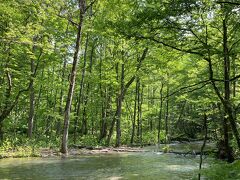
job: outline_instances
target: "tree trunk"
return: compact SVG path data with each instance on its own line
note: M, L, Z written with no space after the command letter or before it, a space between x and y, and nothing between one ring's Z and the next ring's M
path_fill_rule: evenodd
M138 85L137 94L137 134L138 144L140 141L140 79L137 80Z
M103 103L102 104L102 118L100 126L100 133L99 142L104 138L107 136L107 118L109 114L109 112L111 101L111 96L108 92L107 87L105 90L105 101L107 102Z
M102 102L101 109L101 114L100 129L100 133L99 142L104 138L106 137L107 133L107 125L106 120L107 116L107 112L108 96L106 87L104 92L103 90L102 87L102 56L100 53L100 60L99 75L100 81L99 86L100 94ZM105 97L104 99L104 95L105 93Z
M167 84L167 93L166 97L167 95L166 101L166 105L165 120L165 144L169 143L168 127L168 123L169 109L169 96L168 98L169 94L169 84Z
M63 107L64 97L63 99L64 91L64 82L66 70L67 61L65 57L63 64L61 75L61 83L60 98L60 102L59 113L62 117L64 114ZM61 122L59 119L56 126L56 134L59 135L61 134Z
M63 60L64 60L62 65L62 69L59 76L61 76L61 84L60 95L59 99L60 103L59 108L59 115L62 116L64 115L63 105L64 103L64 96L63 98L64 92L64 84L66 71L67 59L67 53L66 53L63 58ZM57 136L61 135L61 121L58 117L58 120L56 124L56 134ZM65 33L67 34L65 35L68 35L69 27L70 22L68 22Z
M204 132L204 141L201 147L200 156L199 169L198 180L201 180L201 174L200 172L202 168L203 158L203 152L206 144L208 133L207 120L207 116L208 115L204 114L204 120L203 124Z
M3 128L3 122L0 122L0 147L3 143L3 133L4 135Z
M133 144L134 140L135 132L136 120L137 106L137 98L138 96L137 95L138 91L137 93L138 89L138 77L135 79L137 79L136 82L135 93L134 108L133 120L132 125L132 132L131 139L130 143Z
M142 88L140 92L139 91L140 95L140 99L139 112L140 126L140 143L142 147L142 128L143 124L142 119L142 110L143 96L144 90L143 92L144 88L143 84L142 83Z
M115 124L116 118L118 111L118 107L114 115L111 125L109 132L108 138L106 144L109 145L110 143L111 137L113 133L113 129ZM136 75L134 75L126 84L124 87L124 88L121 94L120 95L122 100L123 100L128 88L129 88L134 81L136 77ZM148 50L148 48L145 48L142 55L138 61L138 66L137 64L136 72L138 72L141 66L142 62L145 58L147 54ZM117 97L116 100L116 102L118 102L118 98L120 97Z
M78 29L76 41L75 49L72 66L71 74L70 78L70 82L67 99L65 108L64 117L64 130L62 138L61 149L60 151L65 154L69 153L68 152L67 144L68 142L68 131L69 127L70 115L72 99L74 91L76 77L78 60L79 51L82 34L82 29L85 11L85 0L79 0L79 8L80 12L79 16Z
M237 140L238 146L240 149L240 143L239 134L236 125L236 121L234 117L233 111L233 107L231 106L230 99L230 63L228 47L228 36L226 19L224 19L223 22L223 43L224 61L224 99L226 105L225 109L227 108L227 112L225 111L229 116L228 118L230 122L233 132ZM227 127L227 122L225 124Z
M154 103L155 95L155 91L153 87L152 88L151 95L152 93L151 100L151 107L155 107L154 106L155 101ZM153 131L153 118L150 118L150 131Z
M87 115L86 111L87 109L88 97L90 86L90 84L87 85L86 96L84 100L83 111L83 117L82 121L81 132L83 135L87 135L88 131L87 120Z
M83 113L82 125L81 130L82 134L87 135L88 131L87 118L87 104L89 99L89 95L90 87L91 87L89 81L87 84L87 90L86 90L84 102ZM94 45L93 45L90 56L90 60L89 67L88 72L89 70L89 76L91 76L92 72L93 59Z
M34 116L35 104L35 100L34 85L34 81L33 77L35 69L34 71L34 61L35 60L31 59L31 76L29 88L30 94L29 98L30 102L29 114L28 121L28 137L31 138L32 138L33 128Z
M124 86L124 64L122 64L121 71L121 86L120 95L118 96L117 105L117 117L116 121L117 119L116 126L116 147L119 147L121 144L121 121L122 105L123 100L124 96L123 98Z
M223 22L223 45L224 65L224 98L221 94L220 91L216 85L213 76L213 67L212 62L210 56L210 51L208 48L208 53L209 59L208 57L209 74L209 78L216 93L224 107L224 112L229 116L227 117L229 121L235 138L239 149L240 149L240 141L239 134L237 128L236 121L236 117L234 117L234 111L232 105L230 101L230 82L229 84L230 66L229 55L227 41L227 30L226 19L224 19Z
M82 95L84 84L85 74L86 70L87 54L88 44L89 38L89 34L87 34L85 45L84 56L84 61L82 71L82 75L80 83L80 88L77 101L77 105L76 116L74 122L74 139L73 137L74 144L76 144L77 132L78 123L79 123L78 121L80 118L81 103L82 103L81 99L83 99Z
M161 125L162 113L163 99L163 88L164 84L162 83L161 82L160 95L160 108L159 112L158 125L158 144L160 144L160 139Z

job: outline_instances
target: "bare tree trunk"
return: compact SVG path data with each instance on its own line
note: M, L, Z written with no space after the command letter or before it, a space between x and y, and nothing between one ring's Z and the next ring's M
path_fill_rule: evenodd
M74 54L72 67L70 79L70 83L68 93L65 109L64 116L64 130L62 138L61 149L60 151L65 154L69 153L68 152L67 144L68 142L68 131L69 127L70 115L72 99L74 91L76 77L78 60L79 51L82 34L82 29L85 11L85 0L79 0L79 8L80 12L79 16L78 29L76 41L75 50Z

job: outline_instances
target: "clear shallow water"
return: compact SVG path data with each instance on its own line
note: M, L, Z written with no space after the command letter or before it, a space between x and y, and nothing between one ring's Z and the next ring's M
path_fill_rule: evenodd
M148 152L144 153L135 153L113 154L102 155L82 156L66 158L63 159L59 157L53 158L32 158L10 159L4 159L0 160L0 179L77 179L110 179L114 180L119 179L155 179L159 180L163 179L170 180L191 179L197 177L197 174L199 158L189 157L184 157L180 155L169 154L165 154L154 152Z

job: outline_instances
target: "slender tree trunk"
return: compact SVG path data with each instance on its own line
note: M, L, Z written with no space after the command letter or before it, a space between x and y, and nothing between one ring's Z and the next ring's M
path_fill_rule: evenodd
M137 135L138 143L140 143L140 88L141 82L140 84L140 79L138 79L137 84L138 82L137 97Z
M67 54L65 54L63 58L62 70L61 70L60 74L61 78L61 82L60 95L59 100L60 104L59 109L59 115L62 116L64 115L63 105L64 103L64 96L63 98L64 92L64 88L65 76L66 72L67 60ZM56 124L56 134L57 136L61 135L61 121L58 117L58 120ZM68 35L69 23L70 23L69 21L67 25L66 32L65 30L66 35Z
M90 87L91 87L89 82L88 81L85 95L84 103L83 112L82 126L81 129L82 134L87 135L88 131L87 115L87 106L89 98ZM90 56L90 60L89 67L88 72L89 70L89 76L91 76L92 72L93 58L94 46L93 44Z
M169 115L169 96L168 98L169 94L169 84L167 84L167 92L166 105L165 120L165 143L166 145L169 141L168 128L169 128L168 125L168 121L169 117L168 119Z
M164 85L165 84L161 83L160 94L160 108L159 112L158 125L158 144L160 144L160 137L161 127L162 113L163 99L163 89Z
M236 57L237 56L233 56L232 61L233 61L232 65L233 69L233 77L235 77L237 72ZM232 97L235 98L236 96L236 91L237 81L234 81L232 85Z
M68 131L69 127L70 115L72 99L74 91L76 75L77 71L78 58L80 45L81 39L83 22L84 18L85 10L85 0L79 0L79 6L80 12L79 16L78 29L76 41L75 50L74 54L72 67L70 79L70 83L68 93L65 109L64 116L64 130L62 138L61 149L60 151L65 154L69 153L68 152L67 144L68 142Z
M230 68L229 51L228 53L227 34L228 33L227 30L226 19L224 19L223 22L223 43L224 61L224 91L224 101L228 103L230 102ZM229 138L228 121L227 114L225 114L223 122L224 136L224 140L225 146L227 153L227 158L229 162L232 162L233 160L233 158L231 150L229 143Z
M153 87L152 88L151 95L152 93L151 100L151 107L155 107L154 106L155 101L154 103L155 95L155 91ZM150 118L150 131L153 131L153 118Z
M238 149L240 149L240 143L239 134L237 129L236 120L233 115L232 104L231 106L230 102L226 102L222 96L217 86L216 85L214 80L213 79L213 73L212 62L210 58L208 62L209 66L209 76L210 76L209 78L211 81L213 87L215 91L215 92L221 101L221 104L222 102L224 108L224 112L228 115L228 119L229 119L232 130L238 146Z
M30 94L29 98L30 102L29 114L28 121L28 137L31 138L32 138L33 128L34 117L35 103L35 98L34 85L34 81L33 77L35 69L34 61L35 60L31 59L31 76L29 88Z
M113 119L111 123L111 125L109 131L108 137L107 140L106 145L109 146L110 144L111 139L115 125L117 114L117 109L114 114Z
M83 111L83 116L81 129L81 133L85 135L87 135L88 131L87 120L87 112L86 114L87 109L88 97L89 99L88 95L90 87L90 84L87 85L86 96L84 100Z
M151 92L150 88L151 90L150 85L148 85L147 88L147 104L148 110L147 108L148 112L150 110L151 102L150 97L151 99L151 97L150 93L151 94L150 90ZM151 118L149 119L148 120L148 125L150 132L151 130L151 124L152 118ZM149 78L148 79L149 81Z
M225 19L223 21L223 44L224 64L224 98L221 94L220 91L216 85L214 80L212 62L210 56L210 51L208 48L208 56L209 74L209 78L211 81L213 87L222 104L223 104L225 114L229 115L227 117L230 123L233 133L234 136L237 142L238 147L240 150L240 141L239 134L237 128L236 121L236 117L234 117L234 111L232 105L230 101L230 80L229 82L230 76L230 65L228 48L227 41L227 31L226 16ZM224 119L223 124L225 131L229 131L227 130L227 123L224 122L226 122ZM227 145L228 141L225 140L224 143L225 148L228 149L229 145ZM229 135L226 134L224 135L226 140L228 137L225 137L227 136ZM231 160L231 156L228 156L229 161ZM230 154L228 153L227 153L228 155Z
M59 113L62 117L64 114L63 108L64 98L64 82L66 70L67 61L65 57L63 64L61 75L61 83L60 98L60 102ZM57 123L56 130L56 134L59 135L60 135L61 131L61 123L60 118Z
M137 106L137 98L138 96L137 95L138 91L137 93L138 89L138 78L137 76L136 81L135 93L134 108L133 120L132 125L132 132L131 139L130 143L133 144L134 140L135 132L136 120Z
M76 143L77 133L78 121L80 118L81 103L82 103L81 99L83 99L82 93L83 91L85 75L86 70L87 58L87 53L89 37L89 34L87 34L85 45L84 56L84 61L82 70L82 74L80 84L80 88L77 101L77 105L76 116L74 120L74 136L73 140L75 144ZM82 131L81 132L82 134Z
M116 97L116 104L117 108L113 117L113 120L112 120L108 136L107 141L107 145L111 144L110 143L111 138L113 133L114 127L116 122L119 109L119 95L117 92ZM118 71L119 67L119 63L117 63L115 68L116 70L116 80L118 83L119 79L119 69Z
M101 118L102 118L100 126L100 133L99 142L104 138L106 137L107 133L107 120L106 122L108 115L108 110L110 107L110 98L111 98L109 94L108 95L107 87L105 90L105 101L107 102L103 103L102 104L102 114Z
M124 73L125 69L124 71L124 64L122 64L121 69L121 86L120 95L118 95L117 106L117 115L116 130L116 147L119 147L121 144L121 121L122 105L123 100L124 96L123 98L124 86L124 75L125 77Z
M3 141L3 133L4 135L3 128L3 122L0 122L0 147L2 145Z
M142 85L141 92L138 93L142 93L140 95L140 105L139 108L140 106L139 111L140 127L140 143L142 147L142 128L143 124L142 119L142 109L143 99L144 87L142 83Z
M226 102L227 108L229 110L227 110L230 115L229 117L228 117L234 134L235 134L239 148L240 148L240 143L239 134L237 128L236 121L234 117L233 107L231 106L230 99L230 63L228 45L228 40L227 23L225 18L223 21L223 43L224 61L224 90L225 88L224 101Z
M207 130L208 132L207 123L207 116L208 115L204 114L204 123L203 121L204 127L203 125L204 131L204 141L201 148L200 154L200 158L199 169L198 180L201 180L201 174L200 172L202 168L203 158L203 153L206 143L208 134Z
M99 142L104 138L106 137L107 133L107 125L106 121L107 115L107 107L106 107L108 103L109 102L105 102L108 101L107 89L105 87L105 92L103 91L102 84L102 55L100 55L100 60L99 75L100 81L99 86L100 94L102 102L101 112L102 114L101 113L100 129L100 133ZM104 95L105 93L105 97L104 99Z
M118 114L118 107L114 115L111 125L109 132L109 133L106 144L108 145L110 144L111 136L112 136L115 123L117 114ZM123 89L122 93L120 95L122 100L123 100L128 88L129 88L134 81L136 77L135 74L126 84ZM141 57L138 61L138 63L137 67L136 72L138 72L141 66L142 62L145 58L147 54L148 50L148 48L145 48ZM117 95L116 102L118 102L118 97ZM118 69L117 67L116 69Z

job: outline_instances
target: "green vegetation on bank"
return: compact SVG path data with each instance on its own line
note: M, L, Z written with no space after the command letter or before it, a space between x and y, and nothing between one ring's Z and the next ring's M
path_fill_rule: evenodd
M240 165L240 161L238 160L235 162L230 164L224 163L213 164L208 167L208 168L203 170L203 176L208 177L210 179L224 180L229 179L240 179L240 171L239 173Z

